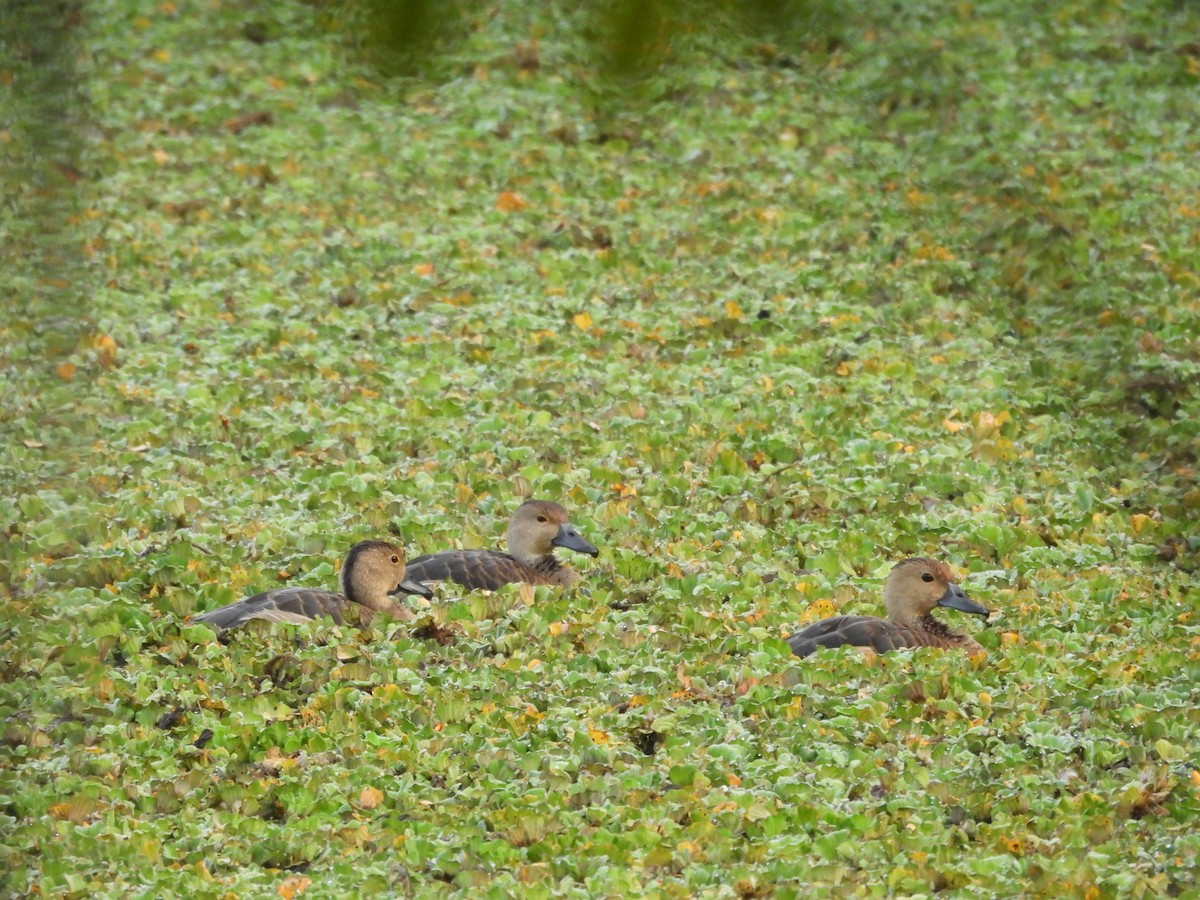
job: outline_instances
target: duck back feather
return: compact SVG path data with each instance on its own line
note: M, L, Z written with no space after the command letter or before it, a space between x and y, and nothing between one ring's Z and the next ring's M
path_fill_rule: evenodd
M971 637L952 632L941 622L928 615L914 624L900 624L869 616L846 615L820 621L789 637L787 641L796 655L803 657L808 656L822 648L835 648L849 645L882 653L900 649L919 647L959 648L972 649L980 646Z
M454 550L416 557L408 563L408 576L421 583L449 580L469 589L497 590L507 584L524 582L536 585L551 585L564 586L573 583L578 577L573 571L562 565L552 556L543 557L536 565L529 565L508 554L489 550Z
M331 617L337 624L342 624L349 601L341 595L332 592L302 588L281 588L261 593L195 617L192 621L205 623L223 631L256 619L277 622L300 623L323 617ZM371 612L364 607L363 613Z

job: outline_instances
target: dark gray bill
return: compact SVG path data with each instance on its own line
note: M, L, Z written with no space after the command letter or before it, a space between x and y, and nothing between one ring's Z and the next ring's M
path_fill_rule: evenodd
M981 616L986 620L991 612L984 606L970 599L958 585L951 584L938 602L939 606Z
M571 524L562 524L556 536L551 542L553 546L560 547L589 555L595 557L599 555L598 549L580 536Z
M389 593L394 594L398 594L402 593L413 594L428 598L433 597L433 591L427 585L409 578L402 581Z

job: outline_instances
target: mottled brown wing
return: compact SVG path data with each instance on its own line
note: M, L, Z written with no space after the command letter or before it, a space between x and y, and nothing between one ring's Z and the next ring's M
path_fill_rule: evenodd
M863 616L839 616L814 623L800 632L789 637L788 642L795 654L802 657L808 656L820 649L847 646L868 648L880 653L910 646L905 630L894 624L878 618Z
M488 550L457 550L416 557L407 563L407 577L425 583L449 580L470 589L496 590L506 584L528 581L543 583L529 568L510 555Z
M340 624L349 601L337 593L303 588L281 588L265 592L195 617L193 621L206 623L220 630L233 628L253 619L258 619L275 622L303 622L326 616Z

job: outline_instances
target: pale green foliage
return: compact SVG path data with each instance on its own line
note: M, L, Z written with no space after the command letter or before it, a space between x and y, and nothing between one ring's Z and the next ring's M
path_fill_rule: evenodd
M507 3L468 13L469 34L415 82L374 75L321 4L88 3L72 57L89 104L63 218L9 178L10 208L41 211L4 225L16 248L67 233L71 260L10 250L1 346L0 646L2 891L46 896L346 893L659 896L971 895L1138 896L1193 891L1198 867L1197 512L1198 325L1195 6L1169 3L1076 4L1033 15L1021 4L866 3L829 33L750 38L731 28L681 34L631 95L596 86L584 14ZM580 562L589 592L465 597L445 588L420 627L251 626L224 646L184 617L282 582L334 587L336 563L354 539L391 536L414 551L499 544L507 515L526 492L563 502L602 558ZM1001 613L994 628L955 618L991 651L985 662L932 651L867 660L837 652L798 662L779 639L811 615L879 611L878 589L891 561L932 554L958 567L969 593ZM16 140L2 146L9 172L34 171L43 159Z

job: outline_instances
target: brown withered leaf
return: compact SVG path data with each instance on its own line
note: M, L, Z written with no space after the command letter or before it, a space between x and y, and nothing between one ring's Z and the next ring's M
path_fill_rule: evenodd
M164 211L185 223L190 221L192 214L203 208L205 204L203 200L193 199L177 203L164 203L162 207Z
M239 134L251 126L272 124L274 120L271 112L264 110L257 110L232 117L223 122L221 128L234 134Z
M518 68L524 71L537 71L540 67L540 60L538 43L535 39L527 43L517 44L513 51L513 57Z

